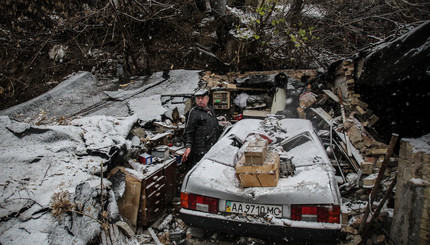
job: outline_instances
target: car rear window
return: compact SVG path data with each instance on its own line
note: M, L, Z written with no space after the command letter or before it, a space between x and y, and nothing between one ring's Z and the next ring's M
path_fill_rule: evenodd
M284 150L287 152L298 146L299 146L311 141L312 139L308 132L306 132L290 139L284 140L281 144Z

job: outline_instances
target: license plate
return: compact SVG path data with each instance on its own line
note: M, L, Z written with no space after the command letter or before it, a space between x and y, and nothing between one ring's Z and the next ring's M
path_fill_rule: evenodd
M238 202L230 201L226 201L226 212L231 213L235 213L252 215L256 215L265 214L269 213L276 217L282 217L282 206L280 205L270 205L254 204Z

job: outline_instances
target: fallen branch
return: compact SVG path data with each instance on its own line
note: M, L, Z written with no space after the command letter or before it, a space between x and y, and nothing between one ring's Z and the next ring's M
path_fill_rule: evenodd
M40 186L41 186L46 176L48 171L50 168L52 164L51 162L45 172L44 176L41 181L39 185Z

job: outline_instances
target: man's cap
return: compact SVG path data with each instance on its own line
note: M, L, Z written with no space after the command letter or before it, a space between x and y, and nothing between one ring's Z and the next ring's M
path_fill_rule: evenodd
M200 89L194 93L194 96L202 96L209 95L209 91L206 89Z

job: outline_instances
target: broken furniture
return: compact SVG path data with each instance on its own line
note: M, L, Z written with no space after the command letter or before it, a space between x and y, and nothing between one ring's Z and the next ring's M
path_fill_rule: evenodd
M117 201L120 214L129 224L135 228L138 226L146 226L155 221L166 207L173 199L176 189L176 160L172 157L162 163L145 166L145 174L132 169L123 167L117 167L112 170L108 178L112 182L115 195L119 194L114 190L119 190L120 195ZM120 190L122 186L124 189Z
M167 145L168 143L168 138L172 136L172 133L168 132L164 132L166 133L159 133L149 139L149 142L153 144L154 145Z
M230 109L230 92L228 91L214 91L212 95L213 104L213 108L215 109L219 109L226 110Z

